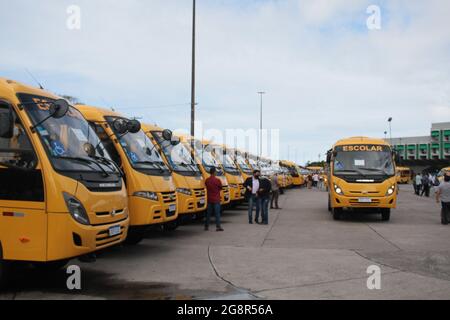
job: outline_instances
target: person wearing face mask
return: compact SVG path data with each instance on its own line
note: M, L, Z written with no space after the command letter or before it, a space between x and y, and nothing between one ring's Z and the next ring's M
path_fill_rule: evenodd
M260 188L260 170L253 170L253 176L246 179L244 183L244 187L246 191L245 196L248 201L248 214L249 224L253 224L253 207L256 207L255 222L258 223L259 216L261 207L261 198L257 195Z
M443 225L447 225L449 221L450 209L450 172L447 172L444 177L444 179L437 188L436 193L436 201L437 203L441 202L442 207L441 212L441 222Z

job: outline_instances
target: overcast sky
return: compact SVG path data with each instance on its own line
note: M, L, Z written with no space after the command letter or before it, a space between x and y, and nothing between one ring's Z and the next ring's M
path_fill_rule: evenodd
M198 0L198 51L197 86L198 118L203 121L205 128L257 128L259 124L259 99L256 91L264 90L265 126L281 130L281 157L304 163L308 160L316 160L339 138L356 135L382 136L387 127L387 118L393 116L392 136L427 135L432 122L450 121L450 1L421 1L307 0L303 1L247 0ZM0 5L0 76L34 84L24 69L29 69L47 89L55 93L73 95L88 104L115 108L122 112L168 128L189 128L191 36L191 0L130 0L124 1L102 0L71 1L59 0L1 0ZM369 30L366 25L368 5L378 5L381 10L381 30ZM81 30L67 29L67 7L74 4L81 8Z

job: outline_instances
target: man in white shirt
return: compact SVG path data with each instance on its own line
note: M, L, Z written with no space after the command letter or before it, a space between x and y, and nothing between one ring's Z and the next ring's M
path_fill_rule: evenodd
M415 178L416 195L420 195L420 192L422 188L422 175L419 173L418 173Z
M442 207L441 212L441 222L443 225L447 225L449 221L450 209L450 174L448 171L444 177L444 179L437 188L436 193L436 202L441 202Z
M253 224L253 207L256 207L255 222L259 223L257 220L260 214L261 202L260 198L258 196L258 192L260 188L260 179L259 181L260 174L260 170L254 170L252 177L247 178L244 184L244 188L246 189L246 197L248 201L248 214L249 224Z

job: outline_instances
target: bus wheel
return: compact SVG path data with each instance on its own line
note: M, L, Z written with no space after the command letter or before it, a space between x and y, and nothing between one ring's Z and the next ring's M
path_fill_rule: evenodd
M389 209L383 209L382 212L382 220L385 221L389 221L390 219L390 214L391 210Z
M32 263L33 267L39 271L42 272L55 272L62 269L67 265L70 260L68 259L64 259L66 260L62 260L47 262L36 262Z
M332 208L333 219L336 220L340 220L342 215L342 208Z
M3 260L1 256L0 257L0 289L5 287L7 283L8 275L10 267L8 263Z
M125 245L136 245L138 244L144 239L145 235L146 228L130 228L127 237L124 242Z
M173 231L177 229L179 225L177 221L175 220L176 221L172 221L164 224L163 226L163 230L166 231Z

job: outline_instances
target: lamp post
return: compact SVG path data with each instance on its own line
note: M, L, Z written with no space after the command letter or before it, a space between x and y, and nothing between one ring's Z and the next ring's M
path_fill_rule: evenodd
M391 117L388 118L389 127L390 143L391 145L392 143L392 129L391 125L393 118Z
M191 83L191 131L191 136L194 137L195 135L195 104L196 106L195 99L195 67L196 49L195 45L196 27L196 0L193 0L193 12L192 35L192 60Z
M263 121L263 95L266 93L262 91L257 92L260 96L260 126L259 143L259 155L261 158L262 154L262 144L263 146L262 139Z

